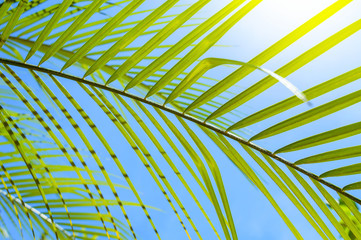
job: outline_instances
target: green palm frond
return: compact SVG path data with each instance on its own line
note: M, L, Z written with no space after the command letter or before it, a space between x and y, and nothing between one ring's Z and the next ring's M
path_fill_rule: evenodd
M225 166L233 163L232 169L263 194L297 240L304 239L306 234L294 219L282 198L288 201L320 239L361 239L358 191L361 184L354 176L361 173L359 136L361 132L359 119L346 120L344 124L324 127L316 131L314 126L330 120L330 116L346 114L349 107L360 107L360 66L326 80L313 82L302 91L287 78L361 30L361 20L354 21L303 52L274 71L264 65L342 11L356 3L350 0L335 1L248 61L213 55L209 50L218 47L228 48L233 46L216 46L230 30L262 6L262 0L235 0L209 6L216 1L206 0L183 2L178 0L156 1L137 0L133 1L73 1L5 0L0 6L0 112L1 128L0 179L1 231L4 236L10 232L9 238L42 239L168 239L169 224L180 239L242 239L240 232L242 227L233 192L240 191L239 177L234 176L230 185ZM275 100L265 101L275 86L286 93ZM264 76L259 80L252 77L256 72ZM245 109L247 104L252 107L251 113ZM242 84L252 78L251 84ZM344 89L351 84L356 87Z

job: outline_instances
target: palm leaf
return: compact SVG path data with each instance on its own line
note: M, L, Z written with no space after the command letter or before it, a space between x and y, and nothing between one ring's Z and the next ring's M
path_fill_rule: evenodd
M305 232L300 230L278 198L276 189L280 190L321 239L337 239L336 232L345 239L361 238L361 234L355 220L360 221L360 214L355 204L361 204L361 200L348 191L360 189L361 183L345 176L360 174L360 164L351 159L360 157L360 146L351 141L342 146L332 145L335 141L357 138L359 134L359 120L315 133L311 126L360 102L360 90L355 88L310 109L300 110L297 106L308 100L316 100L351 83L359 83L360 67L310 87L302 92L286 78L357 32L361 27L359 19L304 52L274 72L262 66L325 22L353 1L340 0L333 3L247 62L213 56L208 53L228 31L262 6L262 1L232 1L219 7L205 18L200 14L212 1L194 1L188 5L178 5L180 1L167 1L151 5L148 0L111 2L105 1L65 1L54 4L49 1L6 1L0 6L1 87L0 96L2 151L0 156L1 174L0 204L11 226L19 230L19 235L35 238L47 236L51 239L83 238L136 239L147 233L161 240L166 233L160 223L157 206L152 206L149 194L142 194L149 188L159 204L165 208L183 238L198 238L239 239L239 228L230 192L237 190L239 182L232 182L232 188L227 184L223 166L228 161L234 164L234 168L264 195L296 238L303 239ZM254 114L244 114L243 104L255 99L260 101L273 85L285 85L294 95L264 107L254 106ZM238 81L243 81L257 68L268 76L239 91ZM287 141L287 136L308 129L300 140ZM208 77L209 72L231 72L224 77ZM325 177L338 177L342 184L325 181ZM259 132L246 137L245 132L250 130ZM314 168L326 162L330 164L323 168ZM307 163L310 170L297 166ZM276 141L279 150L271 151ZM254 143L260 139L263 147ZM141 185L138 178L147 179ZM343 199L343 205L334 198ZM326 200L334 211L328 209Z

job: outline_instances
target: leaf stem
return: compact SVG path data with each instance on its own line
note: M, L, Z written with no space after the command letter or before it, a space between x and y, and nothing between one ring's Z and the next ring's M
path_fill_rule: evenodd
M115 88L91 81L57 71L29 64L7 59L0 58L0 63L7 64L37 71L64 78L99 88L113 93L118 94L160 109L170 113L188 120L199 125L221 134L240 143L248 146L290 167L316 181L347 197L357 203L361 205L361 200L358 198L344 191L339 187L302 168L273 153L270 151L261 147L238 136L234 134L221 129L211 124L202 121L196 118L173 109L154 102L124 91Z

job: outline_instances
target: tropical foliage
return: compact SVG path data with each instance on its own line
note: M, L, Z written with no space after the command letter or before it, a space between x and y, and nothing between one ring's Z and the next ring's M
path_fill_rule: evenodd
M239 239L241 226L233 198L243 184L254 187L271 205L296 239L304 239L307 233L300 228L282 199L286 198L321 239L361 239L361 214L358 209L361 200L356 196L361 184L355 176L361 173L361 148L360 143L361 123L356 116L347 118L348 108L360 109L361 93L360 86L361 66L317 82L311 82L302 91L287 78L360 30L361 20L357 20L319 42L273 72L262 66L354 2L350 0L335 1L248 61L238 57L228 59L212 54L211 49L231 47L215 45L236 25L263 4L261 0L212 1L208 0L187 1L105 0L92 1L82 0L49 1L41 0L4 0L0 7L0 76L1 164L0 185L0 233L4 238L17 239L170 239L169 229L184 239ZM348 119L340 124L327 124L335 114ZM276 86L282 91L278 98L267 97ZM236 171L225 173L224 169L230 162ZM163 211L172 216L164 221L159 214ZM241 197L250 197L245 190Z

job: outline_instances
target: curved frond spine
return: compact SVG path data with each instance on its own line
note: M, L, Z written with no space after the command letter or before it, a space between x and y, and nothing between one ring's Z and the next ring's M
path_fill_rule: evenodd
M267 155L276 160L317 181L339 193L349 198L355 202L361 204L361 200L354 196L344 191L339 187L318 177L318 176L303 169L297 166L283 158L275 154L270 151L263 148L236 135L223 130L211 124L202 121L196 118L173 109L154 102L143 98L112 87L101 84L77 77L70 75L58 72L54 70L46 69L32 65L10 60L0 58L0 62L11 65L18 66L25 68L30 69L65 78L69 80L75 81L79 83L83 83L101 89L109 91L113 93L121 95L132 99L152 106L156 109L165 111L182 118L188 120L208 129L234 140L240 143L248 146L255 150Z

